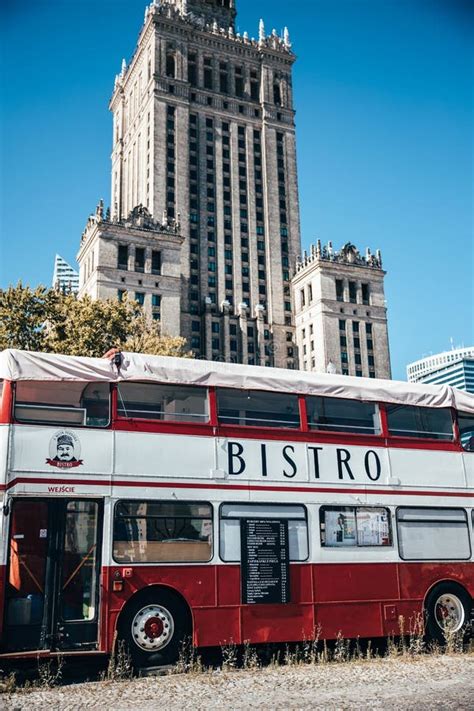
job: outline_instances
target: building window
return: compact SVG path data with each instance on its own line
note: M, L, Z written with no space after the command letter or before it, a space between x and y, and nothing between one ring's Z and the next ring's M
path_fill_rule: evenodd
M337 279L335 280L336 290L336 300L340 302L344 301L344 289L343 280Z
M144 305L145 295L143 292L135 292L135 301L140 305Z
M193 87L197 86L197 54L193 52L188 54L188 80ZM191 118L196 118L194 114Z
M166 58L166 73L167 77L171 78L175 78L175 71L176 67L175 54L173 50L172 52L168 52Z
M359 333L359 322L357 321L353 321L352 323L352 327L353 333Z
M350 281L349 284L349 299L351 303L357 303L357 291L356 282Z
M152 307L154 307L159 308L161 305L161 295L155 294L153 294L152 297Z
M369 303L370 292L369 291L369 284L364 282L361 286L362 294L362 302L364 305L368 305Z
M135 250L135 271L138 272L142 273L144 272L145 260L145 252L144 248L138 248L138 246Z
M124 270L128 270L128 245L118 245L118 269Z
M117 293L117 298L119 302L122 302L126 293L126 291L124 290L118 290Z

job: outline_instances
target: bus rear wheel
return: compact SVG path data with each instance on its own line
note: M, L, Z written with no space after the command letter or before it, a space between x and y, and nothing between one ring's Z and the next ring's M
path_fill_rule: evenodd
M469 629L471 622L472 599L465 589L452 583L442 583L434 588L427 597L425 609L427 617L426 628L429 637L443 644L447 642L451 635L460 633Z
M138 670L158 666L174 665L178 660L183 648L184 641L190 632L188 611L183 603L172 593L166 590L152 590L130 602L125 611L119 627L119 639L124 642L129 652L134 669Z

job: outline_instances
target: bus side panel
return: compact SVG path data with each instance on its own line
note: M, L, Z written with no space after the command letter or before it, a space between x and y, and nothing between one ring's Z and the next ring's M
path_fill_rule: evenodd
M340 634L344 639L362 637L379 637L384 635L381 606L379 602L342 602L333 604L325 603L316 606L316 625L320 633L320 639L335 639Z
M315 595L317 624L320 628L322 638L333 638L339 634L345 637L383 636L384 632L384 619L386 612L383 602L397 601L399 597L399 586L396 565L392 563L340 563L336 564L328 563L313 566L313 580Z
M280 642L291 642L314 638L314 613L312 605L302 605L295 603L278 605L247 605L241 607L242 623L242 642L248 641L253 643Z
M399 599L399 587L396 563L325 563L313 565L313 573L315 596L315 603L334 602L352 602L394 600Z

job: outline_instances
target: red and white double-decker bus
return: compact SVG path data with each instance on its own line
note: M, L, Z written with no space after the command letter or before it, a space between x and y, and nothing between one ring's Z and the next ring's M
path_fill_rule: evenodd
M445 386L428 386L124 353L112 361L10 350L0 355L0 491L2 496L0 574L1 656L11 658L55 654L109 654L118 640L124 639L137 667L174 662L186 634L197 647L244 643L289 642L313 638L317 628L322 639L384 636L398 633L400 616L407 621L424 612L430 636L440 637L446 623L455 631L470 624L474 589L474 397Z

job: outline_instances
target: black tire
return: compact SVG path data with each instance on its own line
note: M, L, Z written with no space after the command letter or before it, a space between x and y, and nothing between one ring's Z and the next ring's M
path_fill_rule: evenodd
M149 591L132 600L126 607L120 619L118 631L119 640L123 642L130 655L133 666L135 670L158 666L172 665L177 662L182 651L185 639L191 632L190 614L188 608L178 597L168 590L162 589Z
M462 629L469 632L471 624L472 599L465 589L454 583L445 582L438 585L431 591L427 597L425 605L426 619L426 629L427 635L430 639L435 640L442 644L446 643L446 629L450 630L447 619L450 613L453 617L451 629L453 633L460 633ZM446 624L447 628L443 625L443 619L447 620Z

